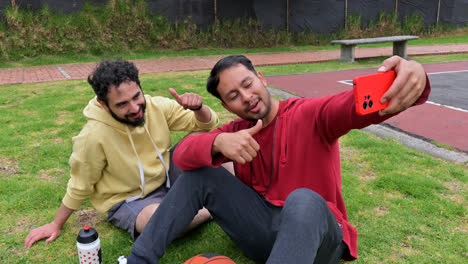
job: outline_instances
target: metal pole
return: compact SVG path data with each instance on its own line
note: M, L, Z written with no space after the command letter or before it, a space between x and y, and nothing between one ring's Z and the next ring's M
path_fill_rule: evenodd
M398 0L395 0L395 13L397 16L398 12Z
M439 0L438 3L437 16L436 21L436 25L440 24L439 23L439 19L440 9L440 5L441 1Z
M348 5L348 0L345 0L345 13L344 15L345 19L344 23L345 21L345 31L347 28L347 21Z
M289 0L286 0L286 29L289 34L290 25L289 16L290 11L289 8L290 8L289 4L290 4Z
M214 19L216 23L218 19L217 14L217 0L214 0Z

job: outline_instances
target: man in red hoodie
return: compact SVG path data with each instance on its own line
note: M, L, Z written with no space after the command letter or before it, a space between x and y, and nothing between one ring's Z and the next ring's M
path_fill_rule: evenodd
M430 85L423 68L419 63L394 56L384 61L379 71L396 70L397 77L390 88L381 99L382 103L389 101L388 107L380 112L362 116L356 114L353 91L349 91L321 98L296 98L280 101L272 98L267 89L267 84L263 75L255 70L249 59L241 55L233 55L220 60L213 68L207 83L207 90L220 99L225 109L241 117L207 134L188 137L181 141L174 155L174 162L185 172L171 190L157 212L153 215L144 232L135 242L127 263L157 263L164 254L166 247L190 221L199 209L205 207L210 211L214 219L246 255L257 261L268 263L337 263L340 259L353 260L357 258L357 231L348 221L346 209L341 192L341 178L338 139L353 129L359 129L382 121L412 106L424 103L430 94ZM229 160L234 161L235 177L225 171L212 169Z

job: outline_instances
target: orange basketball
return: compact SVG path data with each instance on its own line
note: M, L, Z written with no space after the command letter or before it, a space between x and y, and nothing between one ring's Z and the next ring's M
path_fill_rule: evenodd
M184 264L203 264L207 263L212 264L236 264L233 260L228 257L221 255L213 253L203 253L205 254L200 254L193 257L187 260Z

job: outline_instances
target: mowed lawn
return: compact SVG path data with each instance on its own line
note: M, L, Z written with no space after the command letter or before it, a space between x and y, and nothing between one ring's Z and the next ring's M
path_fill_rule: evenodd
M129 254L133 242L129 236L105 221L105 215L96 214L87 199L81 209L70 218L58 239L50 245L40 241L30 249L24 249L24 239L31 229L50 222L54 217L63 197L69 177L68 160L72 150L71 138L79 133L86 121L81 111L94 96L91 88L85 80L64 81L0 86L0 263L77 263L76 237L82 225L90 225L96 228L100 235L104 263L115 263L118 256ZM467 166L445 161L408 148L393 139L383 139L362 131L352 131L340 140L343 193L348 210L350 221L359 231L359 263L465 263L468 257L467 181L468 171ZM181 263L199 253L212 252L229 256L238 263L251 263L214 222L210 222L181 239L172 243L161 263ZM147 74L140 76L145 94L169 96L168 88L175 88L179 93L194 92L203 96L204 102L218 112L223 123L232 120L234 116L222 108L218 100L207 93L204 86L209 71L195 71L174 73ZM258 69L266 75L299 73L361 67L378 67L380 58L349 64L335 62L262 67ZM420 62L432 62L468 59L466 55L418 57ZM179 141L186 133L173 133L173 142Z

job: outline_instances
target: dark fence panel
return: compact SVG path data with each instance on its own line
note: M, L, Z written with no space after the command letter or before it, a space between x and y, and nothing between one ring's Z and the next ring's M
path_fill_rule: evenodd
M284 0L255 0L254 3L254 7L257 18L261 21L262 28L267 29L281 29L285 31L287 23L286 15L287 5L286 7L287 2Z
M233 20L239 18L243 19L250 18L256 18L255 10L254 9L252 0L238 0L234 1L228 0L217 0L217 15L218 19L226 19Z
M378 21L379 14L383 13L392 14L395 10L395 4L396 6L395 0L391 1L387 0L348 0L348 9L347 16L354 15L361 15L361 21L364 25L368 25L372 21Z
M363 24L378 20L378 15L383 12L392 13L396 10L400 21L404 22L405 17L409 17L415 13L422 14L424 26L433 26L439 23L461 26L468 25L468 0L344 0L207 0L146 0L151 13L167 17L172 22L180 22L187 20L200 26L210 26L216 17L221 20L226 19L244 19L251 18L260 20L263 29L288 29L292 32L301 32L307 30L318 33L328 33L337 32L344 27L347 16L360 14ZM51 10L67 14L81 11L85 0L16 0L16 5L21 8L40 9L46 4ZM11 4L11 0L0 0L0 10L2 18L5 7ZM110 0L87 0L87 2L99 5L105 5Z
M154 14L160 15L168 18L172 22L182 22L187 19L191 22L201 26L206 26L212 24L214 20L214 7L213 0L173 0L169 1L165 0L147 0L150 11Z
M10 0L0 0L0 21L1 23L4 17L4 9L9 5L10 5L11 0L10 2Z
M466 25L468 21L468 0L442 0L440 5L441 5L439 16L439 22L441 23L453 25L462 26Z
M314 0L290 0L290 10L289 14L290 20L290 32L301 32L307 30L318 33L327 33L339 31L339 30L344 24L344 18L345 2L342 0L330 0L326 1Z
M398 16L401 22L404 22L405 17L409 17L415 13L419 13L423 18L423 24L427 26L435 25L437 21L437 17L438 1L436 0L432 1L422 0L399 0L398 7Z

